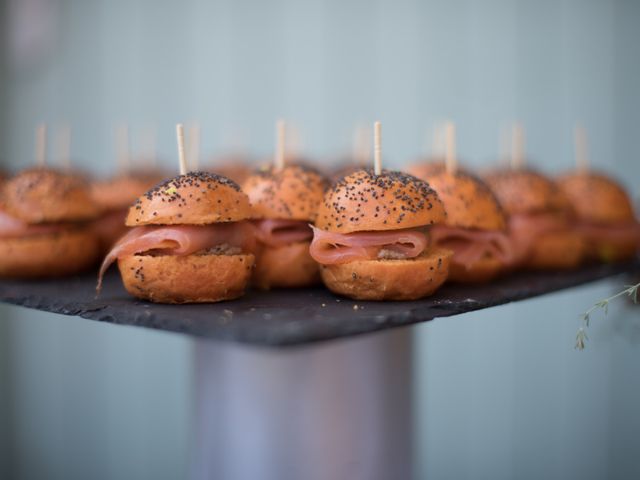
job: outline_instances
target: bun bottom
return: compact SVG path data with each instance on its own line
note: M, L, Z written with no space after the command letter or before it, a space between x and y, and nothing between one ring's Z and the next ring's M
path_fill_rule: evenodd
M77 228L46 234L14 238L0 238L0 277L11 278L47 278L71 275L85 271L94 266L98 259L99 251L98 238L88 229Z
M506 271L505 264L498 259L493 257L487 257L479 260L469 267L452 261L449 268L449 272L448 281L460 283L483 283L491 281Z
M565 270L577 268L581 264L585 257L586 249L586 242L581 234L571 231L562 231L544 234L536 240L531 256L526 262L525 266L530 269L537 270Z
M433 249L414 259L396 260L366 260L334 265L320 265L321 276L326 287L334 293L358 300L415 300L431 295L444 283L448 276L450 260L453 254L450 250L440 249Z
M118 260L118 265L125 288L132 296L153 302L174 304L191 303L210 303L234 299L243 295L250 278L255 256L251 254L242 255L194 255L176 256L166 255L162 256L134 255L123 257Z
M639 249L638 243L634 240L604 240L600 241L594 242L589 246L589 257L596 260L607 263L614 263L629 260L635 257Z
M256 258L256 263L253 277L253 281L256 287L265 290L272 288L292 288L316 285L320 283L319 264L310 256L309 251L310 242L300 242L278 247L271 247L265 246Z

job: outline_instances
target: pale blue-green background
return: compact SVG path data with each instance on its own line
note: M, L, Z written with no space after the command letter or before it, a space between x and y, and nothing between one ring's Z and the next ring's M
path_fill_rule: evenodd
M35 124L69 122L73 128L73 155L82 166L102 174L112 170L114 154L113 127L122 121L131 124L133 149L141 149L141 130L155 127L160 152L170 166L175 160L174 123L198 120L202 126L203 153L216 153L239 145L260 156L271 152L274 120L280 116L297 124L306 151L321 161L347 149L355 121L383 121L385 163L396 167L422 152L425 129L444 117L457 121L460 157L479 168L498 155L498 129L517 118L526 126L528 151L535 164L553 173L572 166L572 129L578 119L588 128L592 162L616 173L636 196L640 193L638 151L640 112L640 2L631 0L499 1L271 1L75 1L17 0L2 4L2 66L0 78L0 157L15 169L32 163L34 130ZM416 478L640 478L640 321L637 310L617 305L606 320L596 320L586 352L572 350L578 312L622 286L620 279L411 328L416 348L414 398ZM183 337L0 306L0 478L108 478L174 479L187 476L191 460L193 389L192 369L194 341ZM43 28L53 33L42 41L28 26L32 8L43 8L51 14Z

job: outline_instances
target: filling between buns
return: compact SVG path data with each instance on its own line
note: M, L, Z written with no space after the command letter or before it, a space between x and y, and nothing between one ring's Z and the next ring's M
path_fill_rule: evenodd
M309 241L313 236L313 232L307 221L276 219L262 219L254 222L257 238L260 242L271 247L278 247L288 245L294 243Z
M255 240L254 227L248 222L243 221L205 225L142 226L133 228L116 243L104 259L99 272L97 290L100 290L104 274L111 264L120 258L133 255L234 255L253 251L255 247Z
M321 264L327 265L336 264L342 264L360 260L374 260L378 259L393 260L401 260L419 257L429 247L429 238L423 229L409 229L382 231L367 231L344 234L326 231L312 226L314 236L310 246L310 254L314 260Z
M514 251L509 237L505 232L486 230L477 230L441 225L435 225L432 229L431 234L434 245L454 251L452 262L468 269L472 268L480 259L494 258L506 265L510 264L514 259Z

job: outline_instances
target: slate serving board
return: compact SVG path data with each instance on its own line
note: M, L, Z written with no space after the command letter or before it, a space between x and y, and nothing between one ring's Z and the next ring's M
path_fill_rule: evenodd
M487 285L479 286L447 285L431 298L410 302L359 302L338 297L322 288L291 290L278 290L267 292L251 291L241 299L216 304L198 305L161 305L135 300L124 291L117 271L111 271L106 277L103 291L99 299L95 298L95 275L43 281L0 281L0 301L46 311L112 323L140 326L187 334L206 338L268 346L298 345L325 340L334 339L412 324L516 301L571 287L618 274L640 272L640 260L624 264L587 266L574 272L533 273L518 273Z

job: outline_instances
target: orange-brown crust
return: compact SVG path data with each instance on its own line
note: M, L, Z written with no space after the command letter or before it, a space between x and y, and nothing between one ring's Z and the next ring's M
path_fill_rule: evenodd
M568 230L566 231L552 232L544 234L537 238L530 256L525 264L526 268L537 270L567 270L576 268L581 264L585 257L587 250L587 245L582 235L573 231Z
M315 226L329 232L348 233L359 231L383 231L418 227L445 222L446 216L443 205L435 191L426 182L408 174L383 170L381 175L375 175L371 169L357 171L338 181L326 192L324 199L319 208Z
M633 239L604 239L590 242L587 248L587 254L588 258L607 263L613 263L632 259L636 256L639 250L638 243Z
M279 247L264 247L257 257L253 278L253 282L257 288L265 290L272 288L293 288L311 286L320 283L319 266L309 254L309 248L310 242L299 242Z
M433 249L414 259L398 260L372 260L356 261L344 264L326 265L320 265L321 276L325 285L334 293L358 300L416 300L433 294L447 280L452 251L443 249Z
M152 175L121 175L107 180L96 181L91 184L91 194L93 199L103 211L107 211L118 210L130 207L134 203L138 197L146 192L154 186L162 181L162 179Z
M529 169L504 169L492 172L484 176L484 180L496 196L504 210L509 214L525 214L556 211L561 212L571 210L569 200L556 183L539 173Z
M579 219L589 222L600 224L606 224L627 223L635 220L633 205L626 191L614 180L604 174L591 172L576 172L561 176L558 180L559 185L569 199Z
M317 171L308 167L294 164L286 165L282 170L277 170L271 167L257 171L244 182L243 189L249 198L257 218L301 220L313 222L315 220L318 208L322 201L327 182L325 178Z
M506 216L494 194L484 182L473 175L462 170L457 170L451 174L444 169L434 169L434 173L427 177L419 177L428 180L430 186L437 192L438 196L443 203L447 214L446 224L450 226L475 229L504 231L507 227Z
M54 170L38 168L26 170L18 174L6 182L2 190L3 200L3 206L10 215L29 224L84 221L94 219L99 213L99 208L92 198L89 190L78 175L66 174Z
M465 266L452 261L449 268L449 272L448 281L460 283L486 283L496 278L505 272L505 264L498 259L491 257L487 257L478 260L468 268Z
M241 221L252 217L252 210L248 198L236 183L224 177L214 174L202 172L191 172L166 181L158 185L140 197L129 210L126 220L126 226L155 225L174 225L178 224L201 225L216 223Z
M53 233L14 238L0 238L0 277L9 278L50 278L64 276L83 272L94 266L98 259L99 251L98 240L89 229L76 228Z
M252 254L240 255L208 255L164 256L132 255L118 259L118 264L125 288L132 296L158 303L180 304L185 303L210 303L234 299L243 295L251 275L254 259Z

